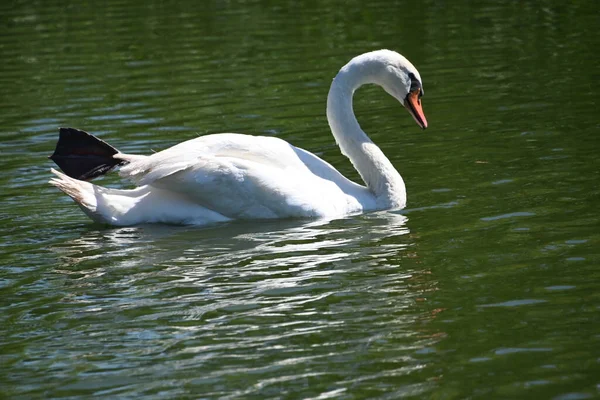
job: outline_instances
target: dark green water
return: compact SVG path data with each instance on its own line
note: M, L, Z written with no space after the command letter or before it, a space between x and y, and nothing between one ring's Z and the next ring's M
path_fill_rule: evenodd
M334 398L526 398L568 400L600 397L600 151L597 83L600 77L597 3L464 1L286 2L262 1L182 3L178 2L30 2L9 0L0 5L0 397L13 398ZM407 56L419 69L425 86L424 108L431 128L422 133L402 107L378 88L359 90L354 106L360 122L405 177L409 208L330 221L237 222L205 228L154 226L114 229L91 224L67 196L46 184L58 126L75 126L95 133L124 151L147 153L205 133L230 132L275 135L321 155L349 177L359 179L348 161L338 152L325 120L325 99L332 77L352 56L378 48L391 48ZM112 175L98 183L115 187L126 185Z

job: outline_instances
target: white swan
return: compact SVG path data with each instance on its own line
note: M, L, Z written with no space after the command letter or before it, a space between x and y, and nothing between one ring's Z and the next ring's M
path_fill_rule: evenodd
M57 176L49 182L72 197L88 216L98 222L121 226L148 223L204 224L235 219L256 219L298 217L332 217L367 211L405 207L406 193L403 179L383 153L360 128L352 110L352 97L355 90L362 85L372 83L379 85L406 107L422 129L428 126L419 100L423 93L420 75L414 66L404 57L394 51L378 50L355 57L341 69L333 81L327 98L327 116L333 135L343 154L349 158L367 186L359 185L346 178L328 163L313 154L277 138L228 133L207 135L190 140L149 156L123 154L100 140L82 131L65 128L65 138L62 131L53 159L69 176L52 169ZM137 183L138 187L131 190L120 190L101 187L76 178L90 178L104 173L117 164L124 165L119 174ZM93 149L87 144L72 144L80 140L91 140L104 150ZM77 166L78 171L69 173L66 160ZM74 134L88 136L80 139ZM109 154L101 154L108 147ZM88 146L84 152L80 146Z

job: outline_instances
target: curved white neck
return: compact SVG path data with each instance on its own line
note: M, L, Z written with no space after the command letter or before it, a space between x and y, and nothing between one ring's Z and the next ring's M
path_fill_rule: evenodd
M368 188L375 196L379 205L386 208L404 207L406 202L406 189L402 178L378 146L373 143L361 128L353 112L352 99L355 90L364 84L371 83L380 84L369 65L351 63L341 70L333 81L328 95L327 106L327 117L333 135L343 154L348 157Z

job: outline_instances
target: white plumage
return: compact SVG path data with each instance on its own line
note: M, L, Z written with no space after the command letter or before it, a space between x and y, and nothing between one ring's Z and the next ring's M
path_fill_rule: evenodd
M362 186L347 179L328 163L311 153L293 146L278 138L229 133L208 135L190 140L149 156L131 155L119 153L113 157L129 162L120 171L120 175L135 182L139 186L132 190L109 189L71 178L53 169L57 177L49 181L73 198L89 217L97 221L114 225L127 225L158 222L184 224L204 224L235 219L257 219L299 217L332 217L373 210L404 207L406 200L404 184L401 177L378 147L361 130L352 112L352 96L357 87L368 82L381 85L413 113L406 103L411 93L411 75L420 82L419 73L407 60L395 52L381 50L356 57L341 70L332 84L328 98L327 114L331 129L344 154L348 156L367 185ZM419 117L424 120L418 99ZM426 128L426 121L418 124Z

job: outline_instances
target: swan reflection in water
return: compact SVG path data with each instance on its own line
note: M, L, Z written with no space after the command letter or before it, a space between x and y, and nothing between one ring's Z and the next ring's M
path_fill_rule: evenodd
M140 296L145 298L145 303L156 301L162 307L167 300L161 293L181 293L181 301L190 301L186 293L192 290L193 296L206 304L198 309L190 309L191 314L198 315L212 309L244 304L256 304L262 296L284 295L283 299L272 305L278 308L293 306L298 296L289 297L284 294L301 293L304 300L339 295L353 285L357 291L368 290L374 279L391 291L400 290L406 293L406 286L413 278L413 274L423 274L413 269L416 254L405 215L384 211L339 219L311 221L303 224L296 220L279 220L256 223L238 221L208 228L147 225L131 228L94 229L77 238L54 247L60 266L57 271L68 277L71 285L78 287L100 286L111 291L122 291L127 301ZM411 303L410 296L398 301ZM410 266L402 265L405 259L410 259Z
M161 348L176 343L169 356L194 360L190 355L200 356L208 352L224 363L208 373L211 379L225 379L228 373L227 361L233 356L249 362L248 368L257 363L269 364L276 361L267 355L269 349L278 348L277 362L302 363L305 357L357 359L393 344L386 352L394 359L403 359L402 373L422 368L424 355L415 355L414 349L431 347L443 337L427 322L436 316L426 304L426 293L435 290L437 283L419 260L418 238L409 231L407 216L393 212L379 212L332 220L321 220L304 223L296 220L279 220L262 223L236 222L205 228L146 225L133 228L90 229L81 236L54 247L65 282L64 289L70 296L72 314L65 318L80 319L90 325L84 329L105 334L107 324L131 337L134 343L140 343L137 337L153 338L153 342L145 341L143 346ZM297 345L312 340L315 346Z
M96 229L91 228L80 237L52 247L59 258L59 264L65 269L83 271L88 264L106 271L113 269L159 266L171 268L184 267L184 274L198 267L203 269L212 268L232 270L262 268L282 268L302 265L303 269L316 267L325 263L350 261L358 257L375 260L406 251L410 240L406 216L392 212L379 212L341 219L327 219L305 222L294 220L277 220L256 222L237 221L203 228L160 225L146 225L135 227Z

